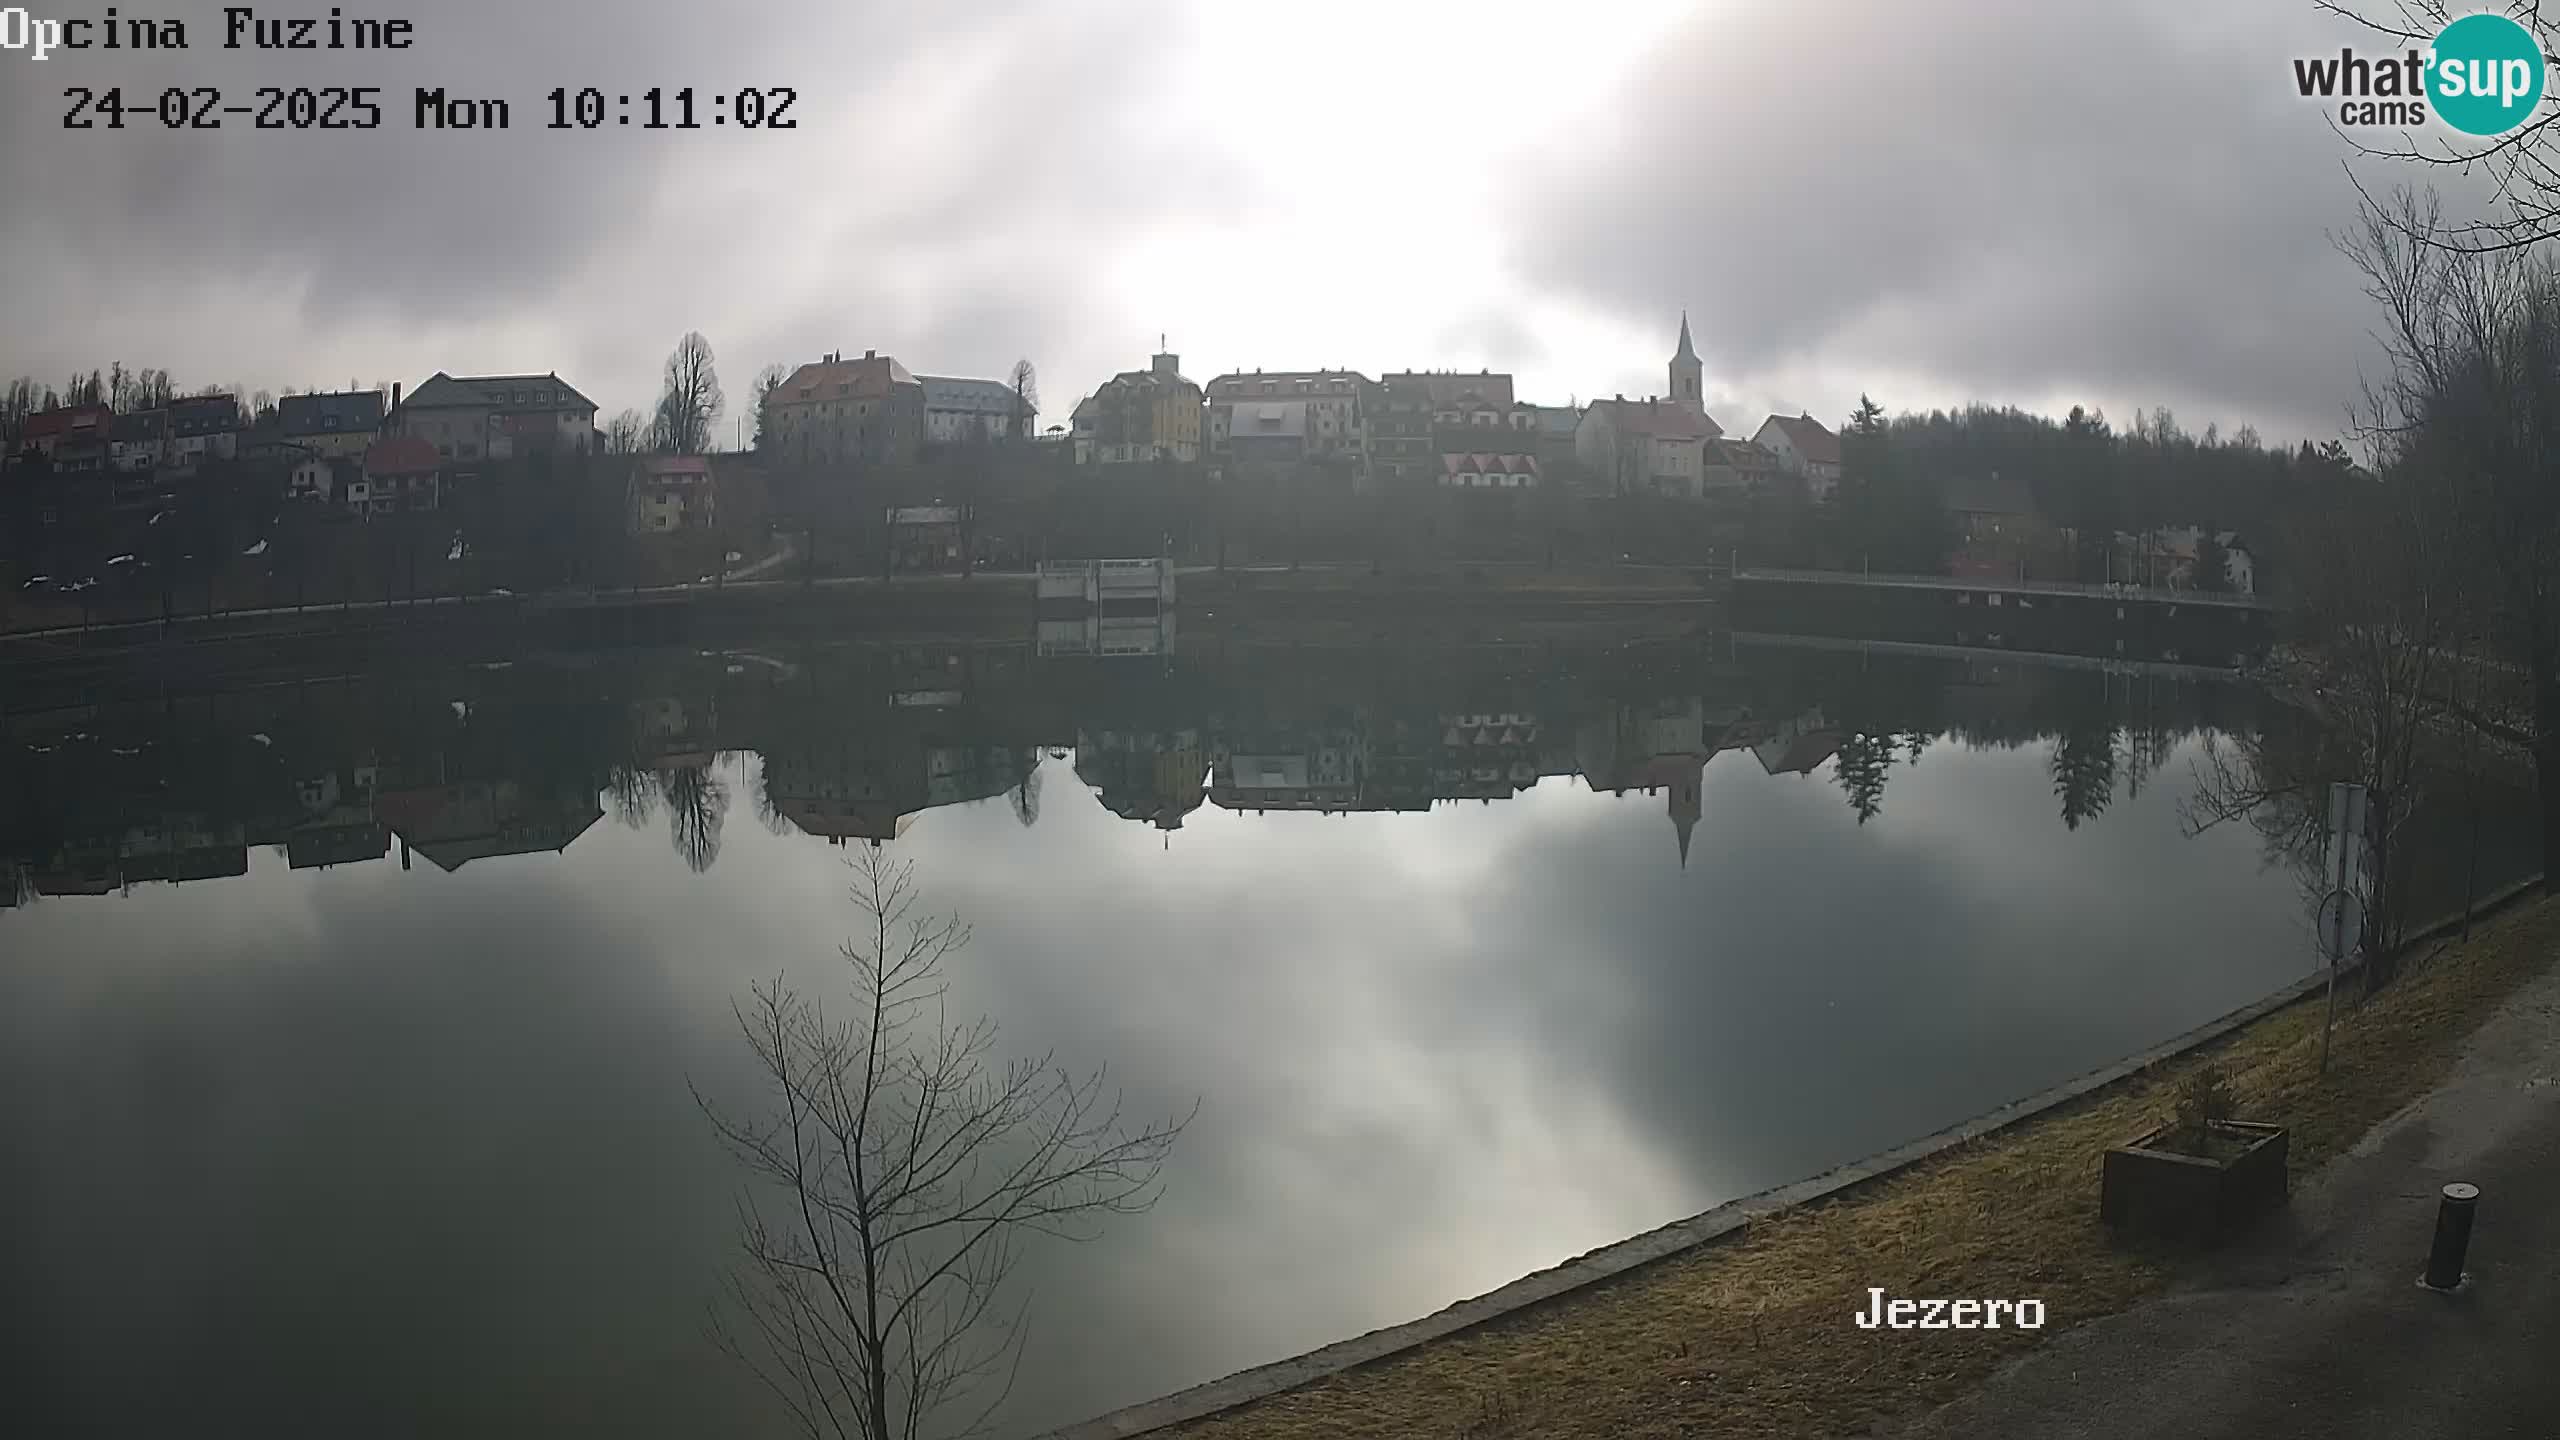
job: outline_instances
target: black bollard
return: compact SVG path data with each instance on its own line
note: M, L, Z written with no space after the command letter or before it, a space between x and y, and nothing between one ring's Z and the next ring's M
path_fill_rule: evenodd
M2433 1242L2422 1284L2436 1291L2451 1291L2459 1288L2466 1277L2463 1267L2472 1230L2479 1191L2477 1186L2466 1183L2453 1183L2443 1187Z

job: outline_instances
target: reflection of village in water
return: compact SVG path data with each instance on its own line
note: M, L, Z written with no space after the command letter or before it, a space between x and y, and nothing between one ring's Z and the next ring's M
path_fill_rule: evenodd
M892 843L934 808L1007 799L1028 824L1063 761L1114 815L1172 832L1205 805L1238 812L1426 811L1443 804L1505 801L1547 780L1663 797L1665 863L1689 864L1706 771L1720 765L1830 782L1862 822L1880 812L1891 769L1937 743L2050 746L2059 821L2076 827L2148 776L2178 737L2250 725L2254 693L2212 672L2175 666L2065 666L2009 656L1892 654L1729 634L1651 634L1576 624L1507 640L1222 633L1190 637L1177 654L1117 660L1044 658L1042 640L869 641L527 654L509 660L387 659L355 672L252 676L144 696L24 697L0 716L0 862L10 866L0 903L246 874L251 850L271 846L296 870L384 861L449 871L498 857L564 851L611 813L634 825L661 824L694 870L715 864L730 812L831 842Z

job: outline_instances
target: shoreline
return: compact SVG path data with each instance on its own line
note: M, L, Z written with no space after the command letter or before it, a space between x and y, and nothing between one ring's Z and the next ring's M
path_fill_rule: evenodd
M66 647L102 653L139 652L180 644L468 627L733 614L752 611L845 611L862 622L999 622L1030 627L1042 613L1033 574L983 571L970 575L834 576L814 580L760 578L656 587L425 595L405 599L316 602L0 629L0 662L12 651L55 654ZM1327 563L1292 571L1285 567L1185 568L1177 572L1181 596L1163 610L1178 617L1268 610L1276 616L1299 610L1382 605L1576 613L1629 608L1704 609L1719 604L1686 570L1638 566L1548 572L1534 566L1487 565L1480 581L1437 575L1373 576L1365 566Z
M2323 970L2143 1051L1893 1148L1797 1181L1744 1196L1580 1255L1423 1316L1043 1432L1033 1440L1114 1440L1179 1431L1357 1370L1414 1355L1426 1347L1551 1304L1562 1308L1640 1270L1701 1252L1738 1232L1878 1186L1959 1148L2050 1116L2247 1031L2260 1022L2323 994L2331 975ZM2498 888L2474 903L2469 917L2476 922L2507 910L2542 886L2538 875ZM2412 929L2402 945L2404 953L2459 929L2466 916L2457 912ZM2352 966L2339 969L2339 979L2356 973Z

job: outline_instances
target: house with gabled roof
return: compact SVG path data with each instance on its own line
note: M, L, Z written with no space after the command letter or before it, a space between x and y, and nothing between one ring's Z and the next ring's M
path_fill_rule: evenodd
M163 463L167 453L169 437L169 419L166 410L155 409L116 416L112 426L110 444L110 464L119 472L148 473Z
M1204 448L1208 454L1249 465L1259 461L1335 458L1349 460L1357 475L1366 459L1365 411L1379 387L1358 371L1325 369L1313 371L1229 372L1205 385Z
M1838 485L1842 471L1839 437L1806 413L1797 417L1769 416L1753 437L1753 442L1776 456L1782 469L1804 480L1809 497L1818 500L1827 499Z
M386 410L386 397L375 390L288 395L277 402L278 436L284 444L306 453L335 458L360 457L379 437Z
M1731 437L1719 437L1707 445L1704 493L1710 497L1745 497L1774 493L1788 477L1776 454L1755 442Z
M104 405L78 405L37 412L26 417L20 435L20 450L53 459L64 444L83 446L91 442L105 443L112 432L116 417L111 407Z
M340 499L350 509L362 514L391 514L403 510L430 511L439 507L441 489L440 476L443 460L425 439L413 435L384 438L366 450L356 482L342 483Z
M1206 403L1202 386L1181 374L1179 354L1162 349L1151 357L1149 369L1120 372L1083 400L1074 411L1072 428L1077 466L1170 462L1193 463L1202 459Z
M174 399L168 407L170 441L168 458L174 464L187 467L206 460L229 460L235 458L244 424L239 403L231 394L219 394Z
M1643 494L1692 499L1703 498L1707 443L1723 435L1720 425L1702 411L1658 397L1636 401L1620 396L1593 403L1584 410L1576 434L1575 455L1586 476L1614 495Z
M901 362L873 350L855 360L833 351L819 361L803 364L764 397L762 420L763 446L791 464L908 463L916 459L926 438L926 387Z
M1524 453L1480 453L1442 454L1442 487L1463 489L1486 488L1530 488L1540 484L1541 472L1537 457Z
M1022 394L1002 381L921 375L916 378L923 388L925 439L928 444L953 445L1030 439L1034 432L1036 413Z
M420 439L433 446L439 459L450 461L506 460L539 454L582 455L596 451L596 404L555 374L458 377L440 371L404 397L395 385L392 407L380 430L384 437Z

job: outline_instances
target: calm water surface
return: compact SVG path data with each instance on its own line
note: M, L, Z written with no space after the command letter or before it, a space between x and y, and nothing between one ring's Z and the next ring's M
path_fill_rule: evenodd
M1033 1324L1005 1427L1048 1427L1420 1314L1636 1231L1894 1145L2158 1041L2310 971L2301 885L2244 826L2187 835L2181 816L2208 733L2245 733L2254 705L2231 686L1970 664L1729 653L1567 638L1529 647L1231 650L1166 662L1040 661L1010 646L519 657L503 668L428 660L7 716L5 805L24 900L0 913L0 1141L13 1400L47 1433L779 1434L761 1397L703 1338L702 1311L730 1257L739 1173L713 1141L686 1088L745 1100L757 1085L729 1008L755 978L824 982L852 922L843 861L873 833L976 932L952 979L1016 1049L1109 1066L1138 1111L1200 1105L1152 1213L1026 1257Z

